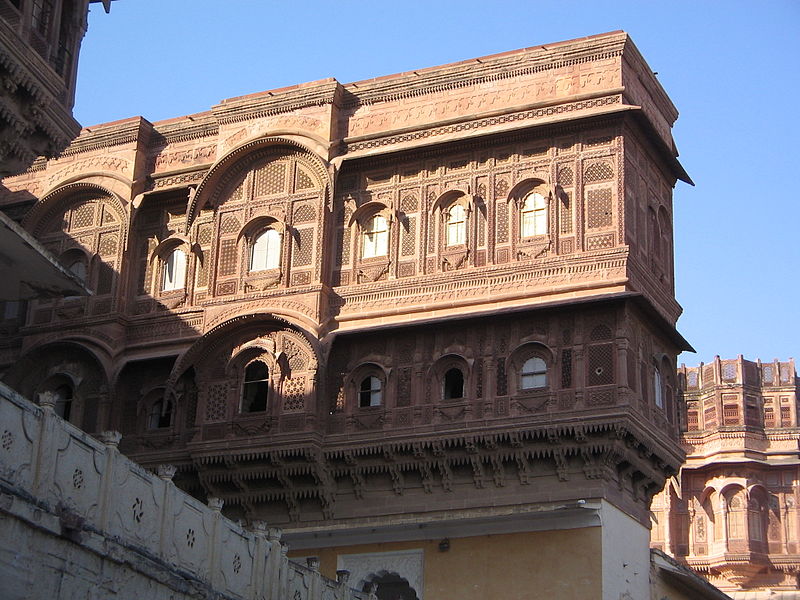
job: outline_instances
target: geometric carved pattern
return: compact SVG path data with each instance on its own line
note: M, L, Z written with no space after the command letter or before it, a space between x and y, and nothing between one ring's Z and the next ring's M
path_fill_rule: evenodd
M593 386L610 384L613 383L613 344L600 344L588 346L588 385Z
M308 204L304 204L296 208L295 210L293 219L294 223L303 223L314 222L316 219L316 211L313 206Z
M284 411L299 411L304 409L305 376L287 379L284 384Z
M604 161L602 162L596 162L589 165L585 170L584 179L584 183L591 183L609 180L613 178L613 170L610 164Z
M295 343L289 339L285 339L283 343L283 350L288 359L289 368L293 371L300 371L308 369L308 358L305 352Z
M590 406L595 406L614 405L614 395L612 390L605 390L603 391L591 392L587 404Z
M293 258L293 266L305 266L311 264L312 256L312 249L314 237L314 229L302 229L297 231L298 236L297 241L297 246Z
M408 217L408 232L403 230L402 235L402 256L412 256L415 252L415 235L416 217Z
M736 380L737 370L736 365L733 361L723 363L722 370L722 378L724 382L735 382Z
M508 241L508 203L504 202L497 203L497 243L504 243Z
M220 227L220 235L236 233L240 230L240 224L237 218L232 215L226 215L222 220Z
M255 176L255 196L259 196L278 193L286 191L286 183L285 179L286 163L271 162L264 167L256 171Z
M99 254L102 256L106 256L115 254L117 249L117 235L114 233L105 233L100 235L99 242Z
M563 349L561 359L561 387L566 389L572 387L572 349Z
M315 185L311 178L307 175L305 171L298 166L297 171L295 187L298 190L310 189L315 187Z
M229 239L225 240L222 240L220 247L220 254L218 272L220 276L225 276L232 275L236 273L237 254L236 241L235 239Z
M201 245L207 245L211 243L212 237L212 228L210 224L204 224L199 226L198 231L197 238L197 242Z
M574 179L574 173L572 167L568 166L563 166L558 172L558 183L563 186L572 186Z
M418 203L416 197L412 195L408 195L403 197L400 204L400 210L405 213L417 212L418 207Z
M590 341L599 341L612 339L612 334L611 329L607 326L602 324L596 326L591 330L590 337Z
M216 289L216 295L220 296L234 294L237 288L237 281L228 281L218 285Z
M587 228L592 229L607 227L612 225L612 192L608 187L601 189L592 189L587 191Z
M564 191L561 199L560 206L560 211L561 233L572 233L572 206L571 193Z
M209 385L206 406L206 421L220 421L225 420L226 415L227 393L228 385L224 383L214 383Z
M95 204L91 202L87 202L77 207L73 211L70 229L75 229L89 227L93 225L94 221Z
M615 238L614 233L608 233L599 235L586 237L586 250L594 250L614 247Z

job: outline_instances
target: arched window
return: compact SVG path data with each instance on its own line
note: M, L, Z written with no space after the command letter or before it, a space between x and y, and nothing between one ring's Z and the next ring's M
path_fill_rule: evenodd
M187 255L182 249L174 249L164 262L162 277L162 291L172 291L184 288L185 282L187 263Z
M740 490L729 497L727 504L727 515L728 537L731 540L739 540L746 539L746 498L743 490Z
M520 225L521 237L525 238L540 235L544 235L548 233L547 211L547 201L544 196L536 192L532 192L526 196L521 209L520 220Z
M253 240L251 248L250 265L249 270L252 272L279 268L280 264L281 244L281 233L274 229L266 229L257 235Z
M148 420L147 427L151 430L169 428L172 423L172 403L162 398L155 401L151 406L148 415Z
M246 366L242 393L241 412L245 413L262 412L266 410L269 384L269 373L267 365L260 361L254 361Z
M368 220L364 228L363 233L362 258L370 258L388 255L388 241L389 235L387 218L379 214L376 214Z
M67 265L68 270L74 274L80 281L85 282L87 274L87 268L86 261L82 258L73 258L72 262Z
M445 373L443 381L443 389L442 396L444 400L463 398L464 394L464 377L462 371L457 368L451 368Z
M466 243L466 212L463 206L459 204L454 204L448 211L447 215L446 236L446 246L462 245Z
M364 378L361 382L359 390L359 406L363 408L365 407L378 406L382 404L382 384L380 378L373 376L369 376Z
M55 406L54 410L56 414L64 420L69 421L73 397L73 389L68 385L64 384L59 386L53 391L55 398Z
M654 393L654 397L655 405L659 408L664 409L664 399L663 394L662 379L660 371L658 367L654 365L654 375L653 379Z
M547 367L545 361L539 357L531 357L523 363L520 373L520 389L525 390L547 388Z

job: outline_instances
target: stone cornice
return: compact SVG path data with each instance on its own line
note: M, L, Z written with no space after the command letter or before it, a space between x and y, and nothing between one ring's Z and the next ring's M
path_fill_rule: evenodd
M340 84L332 78L322 80L291 87L268 91L252 95L227 99L210 109L214 116L220 124L229 124L241 121L256 119L293 111L310 106L317 106L336 103L340 92Z
M152 124L141 116L83 129L80 134L63 152L61 156L67 156L94 151L104 148L136 142L138 140L147 140L152 131Z
M611 94L593 94L584 99L575 99L571 103L562 99L478 115L463 116L423 127L410 128L406 130L397 130L368 135L345 138L343 141L347 154L359 153L387 146L412 143L450 134L458 134L460 140L471 133L485 135L485 129L501 126L516 128L539 124L551 124L566 120L573 120L578 117L574 113L588 112L585 116L592 116L629 110L637 108L623 106L620 90L611 90ZM439 139L433 140L438 143Z
M473 59L466 61L347 84L343 87L349 95L345 106L400 100L409 97L442 92L483 83L528 75L557 68L621 56L628 34L618 31L569 41L545 45Z
M175 144L206 137L216 136L219 132L219 122L209 113L202 113L198 115L192 115L164 123L157 123L153 126L156 134L153 140L154 145L160 147L171 144Z

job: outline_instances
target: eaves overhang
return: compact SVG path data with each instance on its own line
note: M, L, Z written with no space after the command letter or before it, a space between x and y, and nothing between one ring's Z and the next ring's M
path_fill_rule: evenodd
M0 211L0 282L0 300L10 301L67 296L86 296L91 294L80 279L75 275L58 263L57 259L27 232Z
M343 336L350 336L383 331L392 331L401 328L425 326L435 323L451 322L476 318L484 318L488 316L498 316L523 312L541 311L579 306L583 308L612 304L627 301L633 302L642 309L657 327L682 351L696 351L689 343L653 306L642 293L626 291L608 293L585 298L562 299L530 305L496 308L480 309L465 313L434 317L407 322L385 323L340 331L335 330L328 334L330 340Z

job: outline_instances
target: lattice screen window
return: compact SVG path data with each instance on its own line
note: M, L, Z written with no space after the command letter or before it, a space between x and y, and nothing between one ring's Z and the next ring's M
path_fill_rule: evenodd
M508 242L509 223L508 222L508 203L503 200L497 203L496 225L497 231L497 237L496 241L499 243L504 243Z
M401 251L401 256L413 256L416 251L416 246L415 242L416 234L416 228L417 218L413 216L409 216L407 219L407 230L403 227L401 227L402 246Z
M572 349L563 349L561 357L561 387L566 389L572 387L572 372L573 368L572 361Z
M237 255L237 243L236 239L231 238L221 240L220 245L218 267L218 272L219 276L224 277L235 275L237 271L238 256Z
M588 184L593 183L611 180L614 176L613 168L608 162L604 161L590 163L584 170L584 183Z
M613 344L600 344L588 346L588 381L590 386L612 384L614 380L613 371Z
M287 169L287 164L283 162L271 162L263 167L255 171L254 180L254 193L256 197L273 194L288 192L286 175Z
M716 427L717 425L716 407L713 405L706 407L704 411L704 429L710 429Z
M297 230L298 237L296 239L295 248L292 260L293 266L307 266L311 264L312 260L314 233L313 229L306 228Z
M595 188L586 191L587 205L587 229L601 229L609 227L613 225L613 221L612 192L610 188Z
M568 234L573 232L573 212L572 203L573 192L570 190L563 190L559 203L560 211L560 231L564 234Z
M723 407L723 425L727 426L730 425L736 425L740 424L740 415L739 408L738 404L724 404Z

